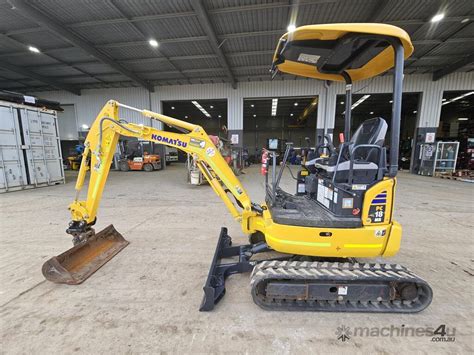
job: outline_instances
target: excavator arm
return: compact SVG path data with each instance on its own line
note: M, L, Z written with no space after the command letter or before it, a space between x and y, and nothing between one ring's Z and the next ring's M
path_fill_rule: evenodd
M109 173L117 143L120 136L134 137L162 144L179 149L196 157L199 168L212 187L215 192L222 200L234 218L240 221L256 215L251 202L245 190L202 127L147 110L143 110L124 105L116 101L110 100L102 109L90 129L85 142L85 149L75 188L76 192L76 198L70 206L72 220L67 232L77 237L84 236L95 222L102 195ZM168 132L139 124L129 123L119 117L119 108L128 109L138 112L144 116L162 122L183 132L179 133ZM90 173L86 200L78 199L86 178L89 158L90 160ZM237 208L229 197L228 192L232 195L241 209ZM244 227L249 223L243 223Z
M65 252L47 261L43 266L43 274L48 280L58 283L76 284L81 283L129 244L111 225L96 234L93 227L96 222L99 207L118 141L120 136L134 137L177 148L196 157L197 165L216 193L222 200L234 218L240 222L244 233L250 234L255 232L255 223L250 222L250 218L260 216L263 210L260 206L252 203L245 190L202 127L150 111L134 108L112 100L106 103L93 123L85 141L85 148L75 188L76 194L74 201L69 205L71 220L66 232L72 235L74 246ZM168 132L147 126L128 122L119 115L120 109L136 111L144 116L175 128L183 133ZM87 197L83 200L80 199L81 191L88 175ZM235 199L236 206L229 195Z

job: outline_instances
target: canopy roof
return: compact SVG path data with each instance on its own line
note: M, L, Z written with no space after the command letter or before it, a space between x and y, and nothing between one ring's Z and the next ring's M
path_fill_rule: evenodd
M345 81L341 74L345 70L350 76L353 81L362 80L376 76L394 67L394 50L388 41L392 39L399 39L403 46L405 59L411 55L414 49L409 36L404 30L392 25L369 23L344 23L340 24L310 25L299 27L293 32L285 34L281 37L274 55L272 70L278 70L282 72L310 78L335 81Z

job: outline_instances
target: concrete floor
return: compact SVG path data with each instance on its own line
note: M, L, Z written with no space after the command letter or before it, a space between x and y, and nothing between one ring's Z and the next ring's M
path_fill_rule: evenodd
M186 184L185 171L183 165L173 165L164 171L151 173L133 172L112 172L99 213L97 231L111 222L132 243L81 286L56 285L43 280L40 267L46 259L71 247L70 239L64 232L69 218L67 206L73 199L73 177L64 185L0 195L1 252L0 257L1 279L1 353L140 353L144 352L163 353L336 353L473 353L473 347L473 269L472 265L473 192L472 185L454 181L400 174L396 210L397 219L404 227L404 237L400 253L390 261L408 266L431 284L435 295L432 305L418 315L305 313L267 312L257 307L251 300L248 275L234 275L227 281L227 295L212 313L198 313L202 295L202 289L221 226L227 226L236 243L246 243L246 238L209 186L190 186ZM456 340L452 343L433 343L429 337L353 337L344 343L336 339L335 333L338 326L401 327L437 327L442 324L456 329ZM258 175L258 167L252 167L240 178L255 201L263 200L263 178ZM285 175L282 186L293 192L294 182Z

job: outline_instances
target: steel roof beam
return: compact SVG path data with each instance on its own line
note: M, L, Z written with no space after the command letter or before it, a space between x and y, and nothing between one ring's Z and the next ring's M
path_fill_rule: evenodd
M132 17L129 19L124 18L108 19L89 21L78 22L67 25L70 28L91 27L89 26L106 25L119 24L123 23L132 22L153 21L157 20L177 18L183 17L196 16L195 12L189 11L191 12L169 13L165 14L149 15L134 17ZM20 34L31 33L43 30L43 27L38 27L34 28L30 28L13 30L7 32L7 35L15 35Z
M148 37L134 22L130 21L130 17L115 4L114 0L106 0L108 5L115 9L116 11L128 20L128 22L137 33L146 39ZM160 51L163 59L164 60L173 68L178 71L182 71L162 52L164 51ZM184 73L182 76L185 77Z
M200 23L204 31L207 35L209 37L209 41L214 51L218 57L219 61L225 70L233 88L236 89L237 85L235 78L224 54L221 48L222 43L220 43L216 35L205 8L201 0L196 0L191 2L191 4L197 15Z
M25 76L29 77L42 82L58 89L68 91L76 95L81 95L80 89L72 85L66 84L59 82L52 78L43 76L34 72L23 67L19 67L15 65L8 63L4 62L0 62L0 68Z
M196 16L196 12L181 12L177 13L172 13L131 17L130 19L122 18L87 21L75 23L65 26L71 28L87 27L101 25L119 24L129 22L140 22L185 17ZM288 7L291 5L287 3L286 5L276 4L267 4L231 7L207 11L211 14L216 14L236 12L257 9L265 9L283 7ZM422 19L412 19L408 20L399 20L387 21L386 23L394 25L422 25L429 21ZM7 35L14 35L32 33L45 30L41 27L35 27L33 28L29 28L12 30L5 33ZM442 22L460 22L466 17L460 16L458 17L445 17ZM314 5L314 3L300 3L299 6ZM335 1L326 1L329 2L337 2Z
M112 88L128 86L137 86L134 82L128 81L119 81L105 84L99 83L95 84L84 84L82 89ZM181 85L187 80L180 78L166 78L168 79L151 80L150 82L154 85L158 86L169 85ZM207 78L190 78L191 83L211 82L215 83L220 82L225 82L229 79L224 75L222 76ZM238 75L239 82L263 81L268 79L268 75ZM274 80L282 81L287 79L294 80L311 80L307 78L299 77L295 79L284 74L277 77ZM42 86L30 86L30 90L39 91L46 91L50 88ZM21 87L9 89L24 90Z
M25 87L26 88L30 86L24 82L24 79L12 79L8 78L3 75L0 75L0 88L6 88L6 86L3 86L5 82L11 84L12 82L16 83L21 84L21 87Z
M92 78L99 81L101 80L96 78L91 74L86 71L79 68L77 68L75 63L69 63L61 60L49 54L44 53L42 52L41 54L53 60L59 62L54 64L57 65L66 66L87 75ZM0 38L9 42L13 45L17 47L25 49L24 50L23 55L30 52L27 50L27 46L26 44L14 39L9 37L5 35L0 34ZM41 67L41 65L35 65L35 66L30 69L35 69Z
M141 78L118 63L109 56L95 48L94 46L73 32L65 28L63 24L59 23L50 16L43 13L30 5L23 0L8 0L14 9L18 9L20 14L27 17L42 26L43 26L67 41L82 49L102 62L109 65L119 72L128 77L133 81L144 87L152 93L155 89L145 80Z
M218 58L216 54L204 54L200 55L178 56L166 57L149 57L121 60L116 61L123 64L133 64L156 63L154 62L173 60L171 61L187 60L210 59ZM80 61L71 63L59 63L49 64L30 66L25 66L30 69L37 68L41 69L44 68L54 68L66 66L72 66L93 64L97 64L98 62L94 60L88 60L84 61ZM260 51L236 52L227 53L227 57L233 57L231 58L246 56L267 55L271 55L275 52L272 50L262 50Z
M133 16L125 18L110 19L103 20L99 20L80 22L69 25L69 27L73 28L94 26L99 25L105 25L125 23L132 22L155 21L159 20L176 18L187 17L193 17L197 15L192 11L187 12L171 13L151 15L138 16L134 17ZM119 13L123 15L121 11Z
M393 7L391 0L383 0L375 3L375 8L369 16L367 22L371 22L375 23L377 22L381 22L386 11Z
M121 18L85 21L70 24L66 27L75 28L103 25L108 25L125 23L130 22L140 22L187 17L194 17L198 15L193 11L188 11L184 12L170 13L139 16L135 16L128 18ZM219 14L244 11L251 11L276 8L288 7L290 5L286 2L242 6L227 7L218 9L208 10L208 14ZM10 31L6 34L11 35L22 34L35 32L44 29L40 27L35 28L19 29ZM329 0L325 2L335 2L339 0Z
M411 42L415 45L433 45L443 43L469 43L474 42L474 38L451 38L445 41L434 39L428 39L414 40ZM218 36L222 39L229 39L245 37L253 37L271 35L280 35L285 31L279 30L277 31L269 31L249 32L229 34ZM127 42L119 42L95 45L98 49L116 48L140 45L148 45L148 41L131 41ZM192 42L201 41L206 41L208 40L207 36L194 36L192 37L184 37L172 39L163 39L159 40L159 44ZM43 53L47 53L75 48L72 45L67 47L47 48L42 50ZM0 54L0 58L5 57L9 57L21 55L24 55L24 52L12 52Z
M208 59L218 58L216 54L206 54L202 55L179 56L165 58L163 57L157 57L141 58L121 60L117 62L124 64L141 64L152 63L171 60L185 60ZM46 64L42 65L28 66L24 67L28 69L44 69L59 68L72 65L76 66L80 65L97 64L97 61L79 61L71 64L63 63ZM420 60L424 61L429 60L438 60L442 59L449 60L457 60L468 55L447 55L433 55L431 56L424 56L419 58L414 56L407 59L408 62L413 61ZM245 56L262 55L269 55L273 54L273 50L266 50L261 51L237 52L228 53L227 56L233 58ZM97 73L93 76L114 74L115 72L111 73ZM154 71L148 71L151 73Z
M178 70L158 71L140 71L137 73L150 74L148 75L159 74L169 74L192 73L212 73L218 71L226 72L224 68L197 68L193 69L187 69L179 71ZM253 66L241 66L233 68L237 71L246 70L265 70L269 69L269 65L257 65ZM82 74L76 74L74 75L66 75L56 76L53 78L86 78L89 76ZM99 77L104 76L110 77L117 76L121 76L122 74L113 72L115 73L100 73L95 75ZM188 78L180 78L184 80Z
M441 39L440 43L434 45L427 51L423 53L424 54L417 59L422 59L423 57L428 55L434 51L437 48L448 41L455 35L471 24L471 21L467 20L469 21L462 23L460 23L456 26L450 26L455 28L453 29L455 30L450 30L448 35ZM433 74L433 80L438 79L447 74L443 74L447 68L438 71L442 74L436 76L434 72ZM422 31L426 27L426 23L425 25L421 26L415 33ZM412 66L412 64L416 62L416 60L412 62L406 67L408 67ZM466 61L460 60L461 61L457 61L461 63L462 63ZM454 67L454 65L450 66L448 67ZM448 74L451 71L447 71ZM463 66L465 65L461 65L461 67Z
M442 69L435 71L433 74L432 81L436 81L451 73L452 73L457 70L474 62L474 54L471 54L471 55L452 64Z
M120 23L135 22L152 21L185 17L192 17L197 16L196 12L191 11L171 13L139 16L135 16L128 18L121 18L86 21L79 22L66 25L71 28L85 27L101 25L122 24ZM286 7L291 6L285 1L281 2L276 2L265 4L261 4L241 6L226 7L218 9L208 10L208 14L218 14L245 11L252 11ZM6 34L10 35L29 33L35 32L43 29L40 27L32 28L12 30ZM327 2L326 3L337 2L340 0L326 0L324 1L320 0L319 3Z

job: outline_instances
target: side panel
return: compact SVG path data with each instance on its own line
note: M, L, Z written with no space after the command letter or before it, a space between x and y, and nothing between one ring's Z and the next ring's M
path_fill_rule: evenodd
M60 146L58 122L56 114L45 112L40 112L41 120L41 126L44 146L44 154L51 183L63 182L64 176Z
M21 146L21 138L19 132L17 110L11 105L0 105L0 192L5 192L11 189L16 189L21 188L27 185L27 182L25 168L25 163Z
M31 182L37 185L46 184L52 184L62 182L64 178L62 162L59 146L57 123L57 119L55 115L51 113L26 109L21 110L21 119L24 135L25 144L27 149L26 151L29 167L29 177Z
M392 219L392 214L396 182L396 178L388 178L376 184L366 191L364 199L361 218L364 226L369 226L386 225L390 223Z
M390 256L395 255L399 248L400 242L401 230L400 226L396 223L385 225L378 225L364 226L360 228L328 228L306 227L278 224L273 222L270 212L266 209L263 214L263 217L256 217L251 219L251 227L264 233L266 241L271 248L282 253L326 257L365 257ZM392 239L392 229L395 225L394 238Z

